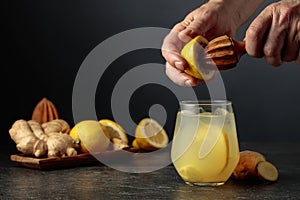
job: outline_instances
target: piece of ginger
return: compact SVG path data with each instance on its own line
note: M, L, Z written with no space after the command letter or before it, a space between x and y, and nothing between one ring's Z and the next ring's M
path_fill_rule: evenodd
M48 157L55 157L60 156L62 157L67 155L68 156L72 156L77 155L77 152L74 147L75 145L72 138L69 135L60 133L51 133L47 140L48 153L47 154Z
M45 142L46 142L48 137L44 132L44 131L39 122L32 120L30 120L27 122L33 133L37 138L44 141Z
M72 156L77 154L76 148L78 148L78 145L74 143L72 138L68 134L60 132L52 132L46 133L43 128L41 124L32 120L28 121L22 120L17 120L9 131L11 137L14 141L18 150L27 155L33 155L37 157L43 156L47 154L48 157L61 156ZM49 130L55 130L51 128L51 123L46 126Z
M232 174L232 177L237 180L242 180L260 178L264 179L264 180L273 182L278 180L279 175L278 171L274 165L266 160L265 156L257 152L248 150L247 150L240 152L240 158L238 163L235 169Z
M41 125L43 129L46 134L55 132L68 133L70 132L70 127L69 125L65 120L61 119L54 119L54 120L46 122Z
M9 131L9 133L11 137L17 145L16 146L18 150L27 155L34 155L38 157L45 155L47 150L47 146L45 142L34 135L30 126L28 122L24 120L17 120Z

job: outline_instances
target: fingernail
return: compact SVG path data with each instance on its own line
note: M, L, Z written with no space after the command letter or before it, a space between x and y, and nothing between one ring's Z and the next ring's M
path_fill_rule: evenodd
M191 86L191 81L190 80L186 80L185 83L185 85L191 87L192 85Z
M178 61L176 62L175 63L176 68L183 71L184 70L183 63Z

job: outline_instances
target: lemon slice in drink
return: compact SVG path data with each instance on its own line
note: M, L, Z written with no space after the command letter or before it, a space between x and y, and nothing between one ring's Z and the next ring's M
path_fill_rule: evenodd
M102 119L98 122L104 127L106 128L104 130L107 136L108 136L110 140L114 138L117 138L121 140L125 143L128 144L128 138L126 134L124 129L117 123L116 122L109 119Z
M201 64L204 65L204 62L200 63L200 60L204 58L204 47L208 44L208 40L205 38L199 35L191 40L185 45L181 51L181 54L185 59L188 62L189 66L186 70L185 68L185 73L186 73L198 79L203 80L209 80L213 79L216 73L216 71L210 68L204 68Z
M150 150L155 150L163 148L167 146L169 140L165 130L164 129L158 122L151 118L145 118L141 120L136 128L135 134L136 140L137 145L142 149L152 151Z
M181 176L183 180L190 182L190 183L201 182L201 174L202 174L199 169L198 169L194 166L190 166L188 165L183 167L178 170L179 175Z

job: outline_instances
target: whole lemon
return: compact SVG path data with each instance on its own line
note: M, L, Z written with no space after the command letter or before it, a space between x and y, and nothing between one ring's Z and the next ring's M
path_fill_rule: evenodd
M108 147L110 142L108 137L106 136L102 126L100 125L98 121L94 120L85 120L78 123L71 129L70 134L74 141L80 145L80 151L83 153L90 153L101 152L105 151Z

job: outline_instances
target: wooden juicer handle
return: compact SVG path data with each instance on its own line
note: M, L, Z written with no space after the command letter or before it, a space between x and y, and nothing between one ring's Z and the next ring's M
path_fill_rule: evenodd
M242 55L246 53L245 46L245 42L243 41L239 42L234 40L230 37L226 35L225 35L218 37L208 42L208 43L205 48L206 54L206 55L205 59L207 64L212 65L216 65L219 70L224 70L229 69L235 67L239 60Z

